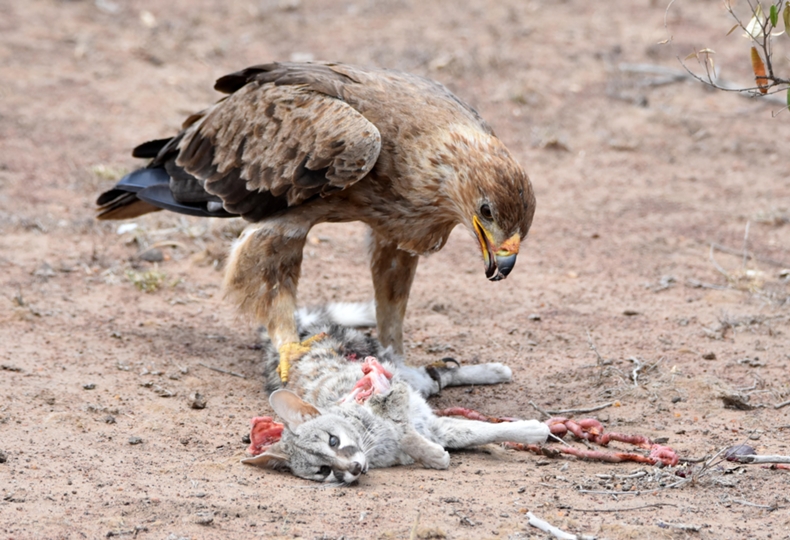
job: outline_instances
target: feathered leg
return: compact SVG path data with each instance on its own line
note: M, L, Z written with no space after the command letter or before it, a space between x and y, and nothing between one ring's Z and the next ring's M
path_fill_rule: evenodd
M375 293L377 326L379 339L384 346L392 346L396 353L403 355L403 323L410 290L419 260L417 256L398 248L372 232L371 251L371 269Z
M266 326L269 335L280 354L279 374L284 383L288 381L288 372L291 362L296 361L309 351L311 340L300 343L295 318L297 288L306 236L313 223L301 223L290 214L289 219L269 220L257 228L248 229L235 244L232 250L224 280L225 293L236 301L242 310L253 315L258 322Z

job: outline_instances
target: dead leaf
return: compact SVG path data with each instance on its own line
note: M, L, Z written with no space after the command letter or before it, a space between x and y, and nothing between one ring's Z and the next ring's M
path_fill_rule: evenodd
M751 47L751 60L757 86L762 94L766 94L768 86L768 79L766 76L765 66L756 47Z

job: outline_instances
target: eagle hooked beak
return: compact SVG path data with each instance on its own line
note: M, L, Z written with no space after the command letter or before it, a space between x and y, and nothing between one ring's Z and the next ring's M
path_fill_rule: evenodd
M492 236L483 226L477 216L473 216L473 221L475 232L478 238L483 256L486 269L486 277L492 281L497 281L505 278L510 272L515 265L520 243L520 235L517 233L505 241L497 248L494 247Z

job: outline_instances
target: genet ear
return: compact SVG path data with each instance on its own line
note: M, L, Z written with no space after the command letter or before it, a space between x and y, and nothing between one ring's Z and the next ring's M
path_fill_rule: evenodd
M293 430L304 422L320 415L320 411L310 404L304 401L294 393L288 390L280 389L271 394L269 400L270 404L278 416L283 419L289 430Z
M275 469L288 468L289 464L289 457L281 450L280 443L276 443L270 447L267 451L259 455L250 458L246 458L241 460L242 463L266 468Z

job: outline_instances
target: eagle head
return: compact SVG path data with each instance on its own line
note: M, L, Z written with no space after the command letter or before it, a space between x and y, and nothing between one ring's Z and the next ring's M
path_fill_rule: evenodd
M464 224L478 240L485 266L486 277L492 281L504 280L514 267L521 243L527 236L535 211L535 198L531 183L524 169L516 162L502 143L492 134L476 132L453 132L445 146L453 155L452 174L445 174L444 192L452 201L457 220Z

